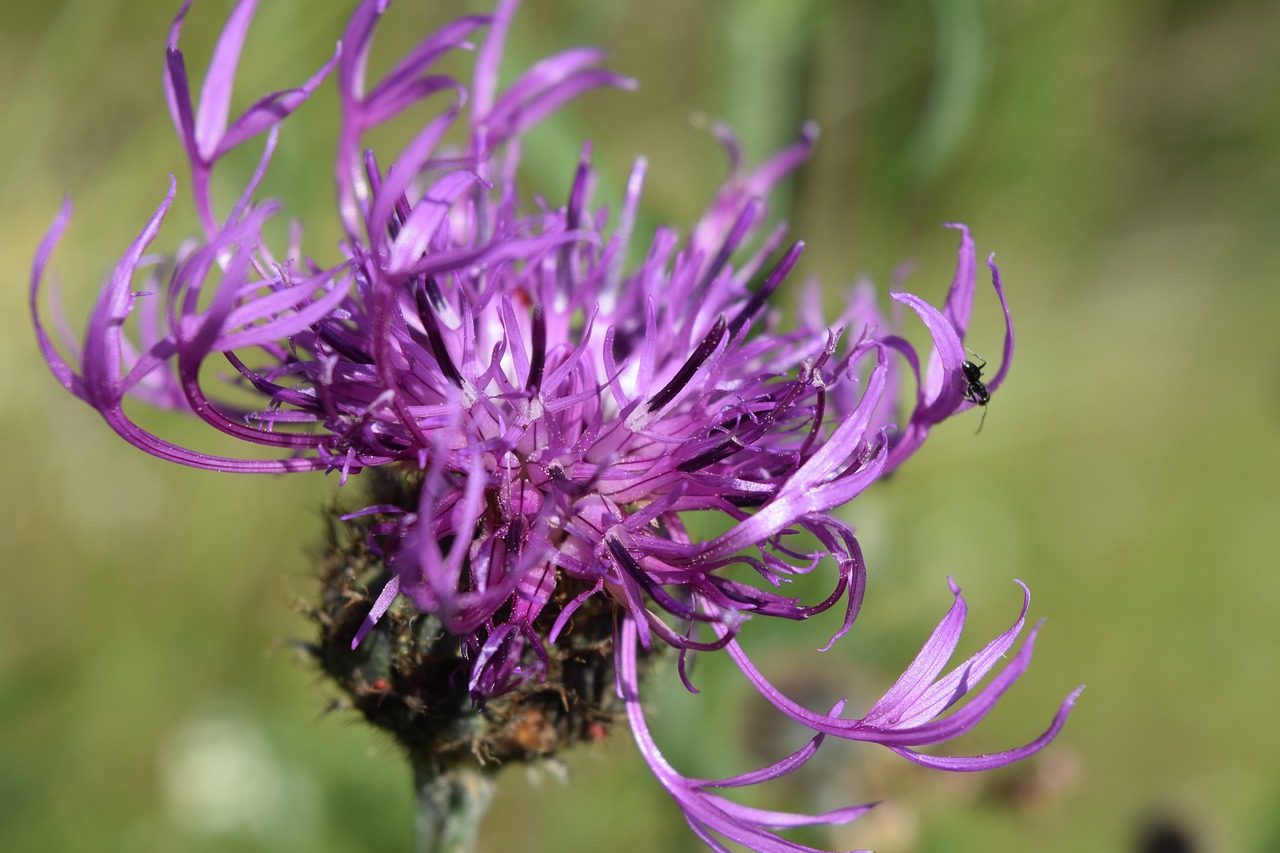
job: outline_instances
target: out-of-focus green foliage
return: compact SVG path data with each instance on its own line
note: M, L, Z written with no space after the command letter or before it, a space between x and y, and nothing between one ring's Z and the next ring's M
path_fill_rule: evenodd
M561 199L584 134L616 194L635 155L650 157L647 213L681 223L696 217L722 175L718 148L688 117L698 111L729 119L756 160L786 142L806 117L824 128L816 159L791 187L791 220L809 245L801 275L820 274L832 301L862 272L887 285L898 262L917 261L907 287L937 300L948 282L955 238L939 222L969 222L983 252L997 249L1020 337L1015 367L977 437L966 421L941 429L905 471L852 507L872 575L863 620L835 651L818 656L828 623L747 636L760 661L806 696L848 695L858 709L897 673L949 603L944 576L954 575L973 603L970 649L1013 616L1017 576L1032 586L1034 615L1049 617L1032 671L967 746L975 751L1005 748L1035 734L1070 687L1089 685L1065 734L1036 761L1004 773L959 777L923 771L875 749L833 745L813 775L777 792L778 802L814 808L885 798L875 813L813 844L897 851L1135 850L1155 823L1182 829L1201 850L1273 851L1280 842L1280 699L1275 526L1280 516L1280 6L1250 2L1006 0L727 2L528 0L508 66L575 43L602 43L643 86L637 94L593 94L525 146L531 188ZM7 3L0 40L0 263L3 267L0 483L0 850L345 851L407 848L411 832L409 777L390 744L347 717L322 713L331 695L291 650L308 629L289 604L311 593L307 555L332 478L231 478L175 468L131 450L47 375L34 344L24 306L29 260L63 193L74 193L78 212L55 265L77 330L101 278L162 195L169 170L184 176L159 87L164 39L175 2ZM490 851L700 850L620 729L609 744L568 757L568 786L553 767L507 773L483 842ZM659 673L649 693L661 742L688 773L723 776L797 745L722 663L704 659L696 674L703 695L684 697L673 675ZM245 97L298 81L328 55L347 10L343 4L264 2L241 69ZM272 180L296 216L328 211L333 93L325 88L285 131ZM465 6L401 2L384 43L402 45ZM206 58L229 1L198 0L183 43L197 68ZM998 306L982 295L970 346L998 359ZM143 416L158 432L198 443L203 433L177 416ZM157 245L173 246L192 222L176 215Z

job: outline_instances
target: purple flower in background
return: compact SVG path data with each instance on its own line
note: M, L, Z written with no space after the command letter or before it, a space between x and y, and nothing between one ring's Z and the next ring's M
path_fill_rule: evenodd
M879 310L868 286L855 290L841 316L825 320L814 288L793 327L781 328L769 304L804 249L766 221L768 192L809 157L817 132L806 126L795 143L755 169L746 169L731 133L715 127L730 159L730 176L688 236L661 226L643 246L633 240L646 166L637 160L616 213L595 203L591 147L586 143L562 204L522 205L516 183L521 135L567 101L590 89L633 85L600 65L600 50L575 48L542 60L501 90L497 71L516 3L503 1L494 15L462 18L422 41L374 84L366 80L366 63L385 2L363 1L347 26L338 56L298 88L269 95L229 121L233 76L256 3L241 0L223 32L196 103L178 41L186 4L171 29L164 75L170 111L190 161L194 201L204 233L163 259L145 255L176 195L174 186L113 271L71 362L61 356L36 311L43 270L71 215L65 205L36 254L30 301L39 342L55 376L132 444L156 456L200 469L264 473L377 469L368 506L331 522L349 534L332 577L346 578L323 614L326 668L348 653L357 671L340 678L368 716L437 769L458 761L546 756L567 731L595 731L619 696L642 752L697 834L718 851L723 837L758 850L808 850L773 834L775 828L851 820L865 805L814 816L746 809L710 791L777 779L806 763L827 736L880 743L918 763L953 771L995 768L1039 751L1059 732L1078 692L1067 697L1046 732L1025 746L992 755L943 759L914 751L972 730L1029 664L1035 628L1002 670L979 686L1023 631L1029 595L1014 626L944 676L966 615L961 595L897 683L859 719L805 709L776 689L745 655L735 639L755 617L803 620L832 608L844 609L834 641L849 631L863 601L867 572L852 528L830 514L913 455L934 425L973 406L964 345L978 269L973 241L962 225L957 271L941 310L908 292L891 294L923 323L933 341L924 360ZM769 703L816 735L805 748L769 767L724 781L689 779L668 764L649 735L638 696L642 659L663 646L677 649L684 683L687 652L725 650ZM263 231L280 206L257 196L283 121L332 75L343 115L334 171L343 237L333 266L305 252L298 225L284 247L269 248ZM212 456L172 444L137 425L123 410L125 395L190 412L229 436L270 449L270 458ZM267 133L259 166L229 211L215 211L211 180L222 156ZM422 706L445 694L502 735L424 735ZM369 132L429 98L437 109L399 153L382 160L366 145ZM483 30L469 87L433 68ZM792 578L833 567L831 594L811 603L787 593ZM720 514L725 532L703 539L687 523L692 512ZM1007 374L1014 343L1007 307L1003 360L986 388L994 394ZM569 709L595 702L569 723L531 697L554 694ZM210 385L206 363L225 360L233 379L230 393ZM380 634L408 663L369 665ZM604 655L592 670L581 659L588 645ZM1005 306L998 271L988 259L995 292Z

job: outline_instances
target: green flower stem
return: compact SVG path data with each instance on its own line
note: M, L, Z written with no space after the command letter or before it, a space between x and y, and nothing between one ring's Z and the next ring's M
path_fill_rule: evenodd
M473 853L479 832L479 826L493 796L494 784L488 776L473 768L443 768L432 762L413 759L414 784L417 794L416 853Z

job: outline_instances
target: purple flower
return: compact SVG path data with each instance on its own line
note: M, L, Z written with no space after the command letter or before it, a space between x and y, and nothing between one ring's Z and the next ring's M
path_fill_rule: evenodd
M614 619L617 686L642 753L700 837L722 850L713 833L759 850L809 849L778 839L771 828L851 820L866 806L811 817L746 809L708 791L777 779L805 763L826 736L880 743L920 764L957 771L1002 766L1039 750L1057 734L1078 694L1069 695L1044 735L1007 753L942 759L914 751L971 730L1029 664L1035 629L1001 673L978 687L1023 629L1029 595L1014 626L941 679L964 621L964 602L954 584L955 604L902 678L860 719L808 711L781 694L749 661L735 639L753 617L803 620L836 606L845 614L832 643L850 630L863 600L867 573L853 529L829 514L908 459L936 424L975 405L963 347L978 273L973 240L961 224L958 268L941 311L909 292L891 294L922 321L932 340L926 363L878 309L869 286L854 290L842 315L824 320L814 289L793 329L780 327L768 303L797 263L804 245L765 227L769 191L807 158L818 134L807 125L795 143L756 169L744 169L735 139L718 125L731 175L687 237L662 226L639 252L632 242L646 166L637 160L617 214L595 204L591 144L586 144L562 205L520 206L516 182L521 134L578 93L633 82L601 67L602 52L580 47L548 57L499 91L497 70L516 3L503 1L493 17L464 17L424 40L376 83L366 81L366 60L386 2L363 1L347 26L338 56L297 89L267 95L232 123L227 118L234 72L255 2L241 0L218 43L196 107L178 41L185 3L169 38L165 79L170 110L191 164L194 198L204 233L162 260L144 255L174 199L174 185L108 280L73 363L62 358L36 312L43 270L71 215L64 205L35 257L30 298L37 336L53 374L129 442L151 454L192 467L243 472L386 469L405 487L408 502L378 502L355 514L389 578L349 644L359 645L399 598L437 620L465 662L466 691L477 708L547 677L555 650L591 608ZM649 736L639 701L638 655L665 645L679 650L682 679L687 652L724 649L770 703L817 735L804 750L759 771L719 782L684 778L666 762ZM300 226L283 249L269 249L262 230L280 206L256 196L283 122L335 68L342 118L335 165L342 262L325 267L303 251ZM175 445L138 427L122 409L126 394L189 411L223 433L276 451L272 459L214 457ZM215 212L209 182L223 155L267 131L260 164L231 210ZM366 147L367 133L429 98L439 103L434 117L388 162ZM435 62L487 26L470 86L434 71ZM821 566L835 567L830 595L809 604L786 592L788 582ZM1007 320L1003 360L985 389L997 392L1009 369L1014 341L997 269L987 260ZM686 526L694 511L723 515L726 532L701 541ZM233 368L233 394L207 386L211 358ZM445 131L461 126L463 144L444 146Z

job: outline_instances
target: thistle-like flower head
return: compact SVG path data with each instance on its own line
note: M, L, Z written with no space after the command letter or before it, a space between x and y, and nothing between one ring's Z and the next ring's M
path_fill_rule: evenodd
M544 59L500 91L497 70L516 3L502 2L493 17L464 17L424 40L375 84L366 80L366 60L387 0L362 1L347 27L337 57L297 89L268 95L229 123L232 78L255 3L243 0L232 13L195 104L178 40L185 4L169 36L165 80L171 114L190 161L194 200L205 233L160 262L144 256L175 196L175 185L110 276L73 363L61 357L35 310L44 267L71 214L64 206L37 255L30 292L38 337L53 374L135 447L187 466L241 472L384 469L397 493L347 517L383 568L384 587L343 641L358 647L397 600L407 600L456 645L457 679L477 708L558 672L556 654L585 613L606 614L622 701L645 757L701 837L720 850L712 832L760 850L805 849L778 839L768 828L852 819L862 806L810 818L742 809L706 789L749 785L788 773L805 762L825 736L880 742L920 763L951 769L997 767L1040 749L1058 732L1075 697L1068 698L1044 736L1009 753L968 759L924 757L913 748L949 740L973 727L1029 663L1031 638L997 676L950 717L937 716L971 692L1016 640L1026 618L941 679L965 616L961 596L900 681L859 720L803 709L772 686L744 655L735 638L753 618L803 620L836 606L845 614L833 642L849 630L862 604L866 569L852 529L831 514L915 453L935 424L976 404L963 346L979 267L972 239L962 225L957 271L941 310L909 292L891 294L923 323L932 343L923 359L879 310L869 286L854 289L841 315L825 320L814 288L793 327L781 328L769 306L804 249L766 221L769 191L807 158L818 134L806 125L792 145L755 169L746 169L730 132L716 126L730 160L730 176L689 233L663 226L642 246L634 233L646 166L637 161L616 212L598 205L589 143L559 202L525 208L516 189L521 134L584 90L633 84L601 66L601 51L575 48ZM648 733L638 698L640 650L664 646L686 652L725 649L767 699L818 736L804 750L759 772L717 782L683 778L661 756ZM326 267L304 252L300 227L284 248L269 248L262 231L279 206L256 195L283 122L332 72L343 116L335 164L342 262ZM126 394L189 411L229 436L274 450L272 459L214 457L175 445L139 427L123 410ZM213 207L212 175L224 154L266 133L261 165L228 212ZM369 132L430 97L439 111L393 159L381 159L365 145ZM485 29L470 85L434 72L436 61ZM831 594L809 603L786 592L790 580L833 566ZM210 359L230 367L237 388L231 397L208 387ZM703 539L687 523L694 511L720 514L725 532ZM1014 343L1007 307L1004 358L983 391L994 394L1006 378ZM459 127L464 142L446 147L445 132ZM995 292L1005 306L996 266L988 260Z

